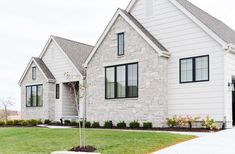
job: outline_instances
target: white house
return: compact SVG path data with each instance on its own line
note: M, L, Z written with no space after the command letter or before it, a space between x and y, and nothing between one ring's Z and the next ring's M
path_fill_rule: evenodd
M86 59L90 52L93 47L89 45L62 38L55 36L51 36L48 41L42 52L38 58L33 57L30 61L21 78L19 84L21 87L21 110L23 119L49 119L55 121L59 121L62 117L77 116L74 97L73 92L71 88L68 84L68 82L78 82L82 85L85 75L85 70L82 65ZM65 75L70 74L69 78Z
M234 91L235 75L235 32L223 23L197 7L186 0L132 0L129 4L126 10L118 9L94 47L89 46L89 51L83 60L77 59L79 62L79 67L75 66L78 74L82 74L79 80L86 79L86 99L87 109L86 116L89 121L96 121L103 122L107 120L111 120L115 123L121 121L129 122L135 120L142 122L147 121L152 122L155 127L161 127L166 125L165 119L174 115L185 116L187 115L205 117L208 115L219 123L224 123L227 128L231 128L235 121L235 111L234 107L235 97ZM59 65L55 68L55 61L64 63L64 59L54 58L53 60L42 54L40 57L50 71L47 83L54 82L64 83L56 72L62 76L65 70L63 66ZM29 80L23 82L24 76L21 80L22 92L22 114L27 113L27 119L36 112L33 108L28 108L24 106L25 98L24 90ZM51 106L56 117L60 117L62 111L67 107L66 104L58 107ZM35 58L31 63L37 63ZM72 111L66 109L68 114ZM72 98L68 94L66 98ZM52 91L51 96L56 94Z

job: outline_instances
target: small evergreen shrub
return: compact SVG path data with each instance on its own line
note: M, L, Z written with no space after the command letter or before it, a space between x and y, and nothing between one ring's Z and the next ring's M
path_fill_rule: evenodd
M166 118L166 122L168 126L168 127L172 128L176 126L177 124L177 120L175 115L173 118Z
M123 120L122 122L117 123L117 128L124 129L122 128L126 128L126 124Z
M14 121L13 120L9 120L5 123L9 126L13 126L14 125Z
M75 121L71 121L70 125L73 126L78 126L78 123Z
M100 126L99 122L93 122L92 124L92 128L99 128Z
M46 119L45 121L44 119L44 124L50 124L52 122L48 119Z
M140 126L139 122L135 121L134 121L130 123L129 126L131 129L136 129L140 127Z
M28 121L28 125L31 126L37 126L38 122L38 120L32 119Z
M22 124L22 120L13 120L13 125L16 126L21 126Z
M5 121L0 121L0 127L3 126L5 126Z
M85 126L86 128L90 128L91 126L91 122L87 121L86 120Z
M152 127L152 123L150 122L144 122L143 124L143 128L147 129L151 129Z
M113 125L112 121L105 121L104 126L104 128L112 128L113 126Z
M64 120L64 124L65 126L69 126L71 124L70 120Z
M29 121L27 120L23 120L21 124L23 126L29 126Z

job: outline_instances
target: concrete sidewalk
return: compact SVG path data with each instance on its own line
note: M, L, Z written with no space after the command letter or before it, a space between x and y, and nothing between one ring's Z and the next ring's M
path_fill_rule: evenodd
M220 132L208 134L198 138L185 142L175 145L159 151L152 153L153 154L235 154L235 129L228 129L230 130L225 130Z

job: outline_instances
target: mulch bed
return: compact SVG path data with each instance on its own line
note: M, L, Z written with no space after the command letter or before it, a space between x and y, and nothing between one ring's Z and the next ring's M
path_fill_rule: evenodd
M77 146L79 147L74 147L68 151L81 152L95 152L96 150L97 149L92 146L88 146L90 145L83 147Z
M120 130L143 130L158 131L169 131L184 132L217 132L222 130L223 129L217 130L213 130L213 131L209 129L201 128L191 128L193 129L185 128L156 128L146 129L142 128L134 129L127 128L123 129ZM102 127L100 129L120 129L115 127L111 128L106 128ZM96 128L98 129L100 128Z

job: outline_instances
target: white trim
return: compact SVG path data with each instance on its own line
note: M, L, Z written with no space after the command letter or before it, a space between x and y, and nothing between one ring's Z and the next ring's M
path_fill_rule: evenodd
M126 64L130 63L134 63L139 62L139 59L134 59L132 60L125 60L112 62L106 63L103 64L103 68L104 67L116 65Z
M20 86L22 82L26 75L26 74L31 67L32 63L34 62L34 63L37 67L42 73L45 78L47 81L48 82L54 82L56 81L52 79L48 79L47 77L40 67L34 59L35 58L31 58L31 59L26 68L18 83Z
M224 47L225 46L227 46L227 43L222 39L214 32L208 27L197 18L184 7L179 3L175 0L168 0L179 9L194 22L200 27L210 36L220 44ZM134 5L137 1L138 0L132 0L129 4L127 8L126 9L127 12L131 12L130 11Z
M131 12L130 11L134 5L137 1L138 0L131 0L126 9L127 12Z
M145 39L152 47L159 55L160 56L169 57L170 55L170 53L166 51L162 51L155 43L140 30L138 26L134 23L119 9L118 9L111 20L103 33L96 44L91 53L88 57L85 63L84 62L84 67L87 67L88 64L95 53L103 41L110 30L112 26L120 15L128 24L130 24L135 30L135 31L139 33L143 39Z
M70 59L64 51L59 45L54 38L53 34L52 37L51 35L45 46L39 57L40 58L42 59L49 46L52 41L54 41L56 45L64 55L69 62L72 66L82 78L83 76L77 68Z

